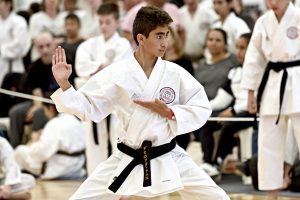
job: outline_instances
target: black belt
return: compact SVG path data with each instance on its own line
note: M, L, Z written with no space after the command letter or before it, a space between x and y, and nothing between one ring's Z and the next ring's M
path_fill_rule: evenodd
M115 193L118 190L130 173L134 168L136 166L140 164L143 164L144 172L144 177L143 186L146 187L151 186L151 173L150 160L158 157L173 150L175 148L176 144L175 139L173 139L170 143L164 144L159 146L151 147L152 143L151 141L144 141L141 148L139 149L134 149L122 143L118 143L117 148L122 152L134 158L125 168L118 177L115 177L113 182L109 187L110 190Z
M85 150L77 151L78 152L69 153L64 151L58 150L60 151L57 151L55 155L63 155L71 157L75 157L80 156L85 154ZM44 162L43 161L41 171L41 175L45 173L46 169L47 162L48 161Z
M268 62L267 66L264 73L263 77L258 89L257 100L257 108L259 111L260 105L260 104L263 92L265 88L267 81L268 80L270 71L273 70L276 72L281 72L279 71L283 70L283 74L280 87L280 94L279 111L278 116L276 122L276 124L278 124L280 117L281 110L285 88L288 76L286 68L296 67L300 66L300 60L295 60L297 61L285 62Z

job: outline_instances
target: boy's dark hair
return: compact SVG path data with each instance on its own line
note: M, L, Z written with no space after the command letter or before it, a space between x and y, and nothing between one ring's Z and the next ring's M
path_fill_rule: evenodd
M133 32L133 37L137 45L139 45L137 39L137 35L140 34L144 35L147 38L149 35L149 33L158 27L167 26L174 21L172 19L167 12L164 11L157 7L153 6L145 6L147 7L142 7L138 12L134 20L132 34Z
M76 21L80 26L81 24L79 17L75 14L73 13L69 13L65 18L65 23L67 20L71 20Z
M117 21L119 18L119 6L114 3L110 2L105 2L107 3L104 3L98 8L97 13L99 15L108 15L113 14L114 17Z

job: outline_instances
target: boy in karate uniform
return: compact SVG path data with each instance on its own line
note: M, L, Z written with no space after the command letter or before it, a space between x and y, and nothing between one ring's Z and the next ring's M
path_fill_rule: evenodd
M133 25L133 35L138 46L137 50L129 58L111 65L90 78L86 84L77 91L68 83L68 78L71 73L71 66L66 63L64 50L59 47L53 57L53 73L60 87L52 96L59 112L66 112L74 114L83 119L90 119L94 121L100 121L115 109L120 119L122 129L120 130L118 148L120 152L99 165L70 199L94 199L117 200L123 195L134 195L146 197L153 197L179 190L183 200L191 199L196 200L228 200L229 198L222 189L217 186L204 171L199 168L183 149L176 145L174 140L175 136L196 130L206 122L211 112L211 108L203 87L184 69L175 64L161 59L167 47L167 39L169 32L169 25L172 21L169 15L164 11L155 7L143 7L138 12Z

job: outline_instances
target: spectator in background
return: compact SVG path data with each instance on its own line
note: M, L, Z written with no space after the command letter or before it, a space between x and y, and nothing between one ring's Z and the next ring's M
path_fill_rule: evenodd
M62 42L64 34L63 23L64 25L64 19L66 15L65 13L60 13L59 10L59 0L43 0L42 5L42 10L32 15L30 19L29 24L30 33L32 40L35 40L38 35L42 32L49 32L53 35L56 44L60 44ZM31 57L32 62L36 61L40 56L39 55L37 49L33 46Z
M12 72L20 73L24 73L25 69L22 58L26 55L30 48L31 44L30 36L28 30L27 24L24 18L18 15L13 12L13 0L0 0L0 61L0 87L4 78L8 73L14 73Z
M80 20L78 16L72 13L66 16L65 21L65 29L66 37L62 43L61 42L60 46L65 49L67 61L70 65L71 64L73 69L70 77L70 81L73 85L74 83L74 78L78 76L77 75L75 69L75 57L78 46L85 40L81 38L80 33L80 29L81 25Z
M100 33L99 20L99 16L97 13L97 11L99 7L102 3L102 0L87 0L88 5L88 9L83 17L81 23L82 21L81 32L81 36L85 39L89 39L89 38L98 36L101 32Z
M236 16L236 15L233 11L232 0L213 0L213 3L215 11L219 16L220 17L218 21L212 26L215 28L221 28L226 31L228 38L228 48L229 52L234 53L235 51L235 44L237 39L238 39L241 34L247 33L251 32L248 26L243 19L240 18Z
M218 89L216 97L210 101L213 110L212 117L254 117L254 115L250 114L247 109L247 90L241 88L240 84L242 76L242 67L248 44L250 40L251 34L247 33L240 36L236 44L236 50L235 54L239 63L239 65L234 66L228 73L227 83L223 87ZM229 155L232 151L233 147L237 145L234 135L237 131L253 126L253 122L237 122L227 121L223 122L209 121L200 129L200 137L205 163L200 166L211 176L219 175L219 171L227 155ZM221 130L220 137L217 144L214 143L213 133L218 130ZM212 157L215 145L217 149L215 157Z
M211 59L206 59L195 71L195 77L203 86L207 94L209 100L214 99L217 94L218 89L224 87L228 81L227 77L229 72L234 66L238 65L235 55L228 52L227 47L227 35L225 31L221 29L215 28L217 29L211 29L208 33L206 44L208 50L211 55ZM200 140L201 144L202 152L204 152L203 163L212 163L212 154L214 146L214 142L211 137L206 137L206 134L202 134L201 129L195 132L195 136L197 140Z
M52 54L55 48L54 44L54 40L52 36L49 32L42 32L36 37L35 44L41 56L39 59L32 63L26 76L23 86L23 91L26 93L42 97L44 92L54 91L58 86L56 82L53 77L51 69L52 65ZM22 143L24 132L24 123L32 123L32 131L38 131L43 128L48 119L45 116L41 107L41 103L36 101L29 100L18 104L11 108L9 112L10 124L9 138L13 148Z
M7 140L0 136L0 170L2 177L0 177L0 199L11 200L30 200L31 198L30 190L35 186L35 182L34 177L28 174L21 173L21 172L16 162L14 157L14 153L13 149L7 141Z
M75 84L77 88L86 82L90 77L109 65L122 59L131 54L131 46L127 39L121 37L117 31L119 27L119 6L113 3L105 3L100 6L98 10L100 30L101 30L102 34L96 37L93 37L80 44L76 53L76 62L75 60L76 71L79 77L75 79ZM89 130L87 144L87 161L88 175L92 172L100 162L104 161L108 156L108 143L109 137L112 144L113 152L116 148L116 141L117 143L116 133L114 133L114 128L110 128L110 124L104 119L99 123L88 123L87 126ZM118 120L111 119L113 125L118 126ZM110 129L110 134L108 134L108 129Z
M232 7L237 16L244 20L247 24L251 31L253 30L255 22L254 18L249 14L243 4L242 0L232 0Z
M208 33L206 41L206 45L208 50L211 55L211 58L206 60L202 63L199 66L195 71L195 78L203 85L206 92L209 100L213 99L216 95L219 88L223 87L227 82L227 77L230 70L234 66L238 65L235 55L230 53L228 50L227 41L227 35L225 31L216 27L215 29L211 29Z
M205 7L197 0L184 0L185 4L184 6L180 8L180 13L185 31L184 53L185 57L192 61L195 68L199 63L200 59L204 57L205 42L208 32L211 28L213 24L218 18L218 17L212 9Z
M86 136L84 126L75 116L67 114L58 114L54 104L47 103L43 103L43 109L45 114L49 120L41 132L40 134L31 135L33 136L30 144L18 146L15 151L15 157L17 162L21 169L29 172L43 179L72 178L82 178L85 174L84 166L85 162L84 149L85 151L85 138Z
M131 43L135 49L136 45L133 39L132 32L133 25L134 19L137 13L141 7L148 6L152 5L162 9L165 11L172 17L173 21L171 25L171 26L177 30L183 42L184 40L184 29L183 27L179 10L176 5L170 3L165 0L145 0L147 1L143 1L135 6L127 12L126 16L125 16L121 27L123 32L124 37L126 37Z

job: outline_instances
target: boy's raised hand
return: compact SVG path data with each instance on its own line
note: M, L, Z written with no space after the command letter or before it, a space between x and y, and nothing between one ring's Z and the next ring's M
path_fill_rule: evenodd
M59 46L60 47L56 48L55 52L52 58L52 72L55 79L58 84L62 90L65 90L72 86L71 85L68 80L72 72L72 66L66 62L66 55L64 49Z

